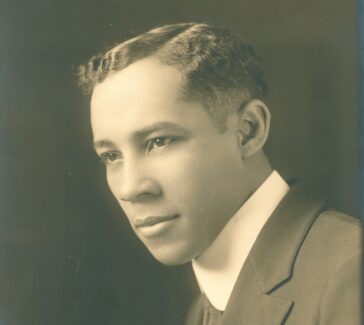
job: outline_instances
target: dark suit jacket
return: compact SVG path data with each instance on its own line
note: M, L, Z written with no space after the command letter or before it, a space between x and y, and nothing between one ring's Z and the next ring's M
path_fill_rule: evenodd
M309 197L301 188L293 188L279 205L260 233L241 271L230 298L222 319L222 325L242 324L247 325L274 325L281 324L304 325L360 325L360 286L361 228L357 220L336 211L325 208L322 201ZM200 325L203 312L201 302L198 298L189 310L186 325Z

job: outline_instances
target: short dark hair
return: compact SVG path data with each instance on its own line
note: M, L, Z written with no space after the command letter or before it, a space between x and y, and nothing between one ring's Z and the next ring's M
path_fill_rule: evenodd
M95 86L114 73L122 70L132 63L145 58L153 56L157 57L162 63L177 67L182 74L183 82L182 89L187 99L200 101L212 116L219 122L225 121L229 105L239 100L241 104L253 99L259 99L264 100L267 94L267 87L260 58L256 54L253 47L223 28L211 25L195 23L181 23L158 27L115 46L103 54L92 57L90 61L79 68L79 84L86 94L90 94Z

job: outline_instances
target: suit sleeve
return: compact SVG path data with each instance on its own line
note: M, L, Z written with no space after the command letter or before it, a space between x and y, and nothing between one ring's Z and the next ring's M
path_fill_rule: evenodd
M324 293L321 308L319 325L361 325L361 254L357 253L347 259L337 267L328 280Z

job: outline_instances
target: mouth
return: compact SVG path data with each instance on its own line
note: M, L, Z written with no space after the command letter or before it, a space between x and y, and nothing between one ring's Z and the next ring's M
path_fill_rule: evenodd
M173 223L179 216L180 215L172 215L170 216L152 216L145 218L141 219L143 218L136 219L136 220L134 224L135 228L139 231L146 237L150 237L158 235L168 230Z

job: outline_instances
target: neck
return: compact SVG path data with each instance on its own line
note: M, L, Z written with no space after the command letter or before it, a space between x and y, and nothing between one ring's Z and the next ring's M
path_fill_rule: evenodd
M263 151L259 151L258 153L251 157L245 160L245 167L248 172L246 173L250 186L250 190L248 196L255 192L257 188L261 185L272 172L273 170L268 159Z

